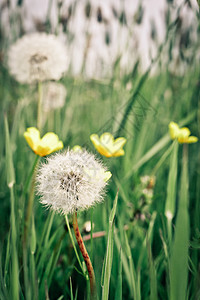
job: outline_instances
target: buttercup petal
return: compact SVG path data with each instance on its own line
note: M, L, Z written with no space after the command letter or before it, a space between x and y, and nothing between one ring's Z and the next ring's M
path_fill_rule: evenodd
M198 138L193 136L190 136L191 132L190 131L187 127L179 128L179 126L174 122L170 122L169 127L170 135L172 139L176 139L177 138L179 143L194 143L198 141Z
M188 143L188 144L192 143L196 143L198 140L198 138L194 136L190 136L188 137L180 137L178 138L178 142L182 144L183 143Z
M40 139L40 131L33 127L27 129L27 132L24 133L24 137L25 137L29 145L36 154L40 156L45 156L55 151L59 150L63 148L63 144L61 140L60 142L59 139L57 135L55 133L51 132L48 133L44 135L42 139Z
M51 146L53 147L55 147L53 146L57 144L59 140L58 136L54 133L53 132L49 132L45 134L42 138L40 144L43 146L48 146L52 147Z
M106 132L102 134L100 138L100 140L101 144L107 148L111 148L113 147L114 139L113 135L108 132Z
M95 147L100 154L105 156L106 157L112 157L112 153L111 149L109 149L102 145L97 145L99 146L95 146Z
M38 145L40 141L40 133L38 129L34 127L30 127L26 129L28 130L24 133L24 136L27 142L33 151L35 151L36 150Z
M47 155L51 153L52 152L50 147L49 147L45 145L46 146L40 145L39 144L35 152L36 154L42 157Z
M169 132L172 139L174 139L178 137L180 130L180 129L177 123L173 122L170 122L169 125Z
M112 174L110 171L106 171L105 173L104 171L104 181L106 182L111 178Z
M198 138L194 136L190 136L189 138L188 136L188 143L196 143L198 140Z
M63 148L64 146L62 141L60 141L56 144L58 145L54 145L56 146L50 150L53 150L50 152L54 152Z
M126 142L127 140L125 138L121 137L119 138L117 138L114 142L113 147L115 150L118 149L122 148Z
M108 157L115 157L119 156L124 155L124 151L122 148L125 143L126 143L126 139L122 137L118 138L115 141L113 135L108 132L106 132L102 134L100 138L99 137L97 134L92 134L90 137L91 140L94 146L100 154L105 156Z
M92 142L97 151L102 155L106 156L107 157L111 157L112 155L111 151L109 151L109 149L103 144L101 142L98 135L96 134L92 134L90 137L90 139Z
M184 138L189 137L190 133L191 133L189 129L186 127L182 128L181 128L179 132L179 136L177 137L181 138Z
M124 149L121 149L119 150L115 152L114 152L112 156L115 157L123 156L125 153Z
M82 151L82 147L78 145L76 145L71 149L75 152Z
M91 136L90 134L90 139L94 145L94 146L99 145L100 145L100 143L99 136L96 134L92 134Z

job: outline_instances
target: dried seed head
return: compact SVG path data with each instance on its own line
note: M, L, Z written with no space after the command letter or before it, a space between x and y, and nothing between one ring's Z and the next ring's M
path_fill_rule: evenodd
M67 150L69 151L49 157L48 156L46 164L41 165L38 172L37 179L37 191L40 196L41 194L41 203L50 208L63 214L72 213L77 210L84 210L94 205L95 203L103 201L103 190L106 185L106 178L108 178L108 173L99 161L91 154L84 150L76 152Z
M60 83L54 82L49 82L43 85L43 108L45 112L48 112L55 109L63 107L64 105L67 93L65 86Z
M33 34L29 34L24 36L20 39L10 48L8 56L8 65L11 73L19 82L24 83L29 83L48 80L54 79L55 80L59 80L63 74L67 69L68 65L68 61L67 52L64 45L60 41L57 37L51 34L41 33L35 33Z

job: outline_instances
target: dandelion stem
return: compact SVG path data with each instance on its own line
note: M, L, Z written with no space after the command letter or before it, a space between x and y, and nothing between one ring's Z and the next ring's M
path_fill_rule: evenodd
M67 215L65 215L65 219L68 230L70 237L75 253L81 269L84 275L84 272L82 264L77 251L74 241L70 227Z
M91 258L92 264L94 262L94 258L93 245L93 208L91 208L91 230L90 234L91 240Z
M42 82L39 81L38 84L38 100L37 115L37 127L40 132L41 130L41 123L42 125L41 118L42 102Z
M76 238L78 244L87 268L90 281L90 285L91 299L97 299L96 288L95 276L94 271L90 258L86 249L81 235L79 230L77 218L77 212L73 214L73 226Z

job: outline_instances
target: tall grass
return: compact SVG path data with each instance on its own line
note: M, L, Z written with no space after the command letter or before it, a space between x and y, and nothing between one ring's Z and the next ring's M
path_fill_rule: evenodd
M168 125L171 120L178 122L180 126L188 126L194 135L199 136L200 113L199 98L199 83L200 73L194 62L187 65L184 77L172 72L167 66L155 75L150 75L150 70L141 76L137 63L131 72L122 75L116 64L111 80L86 80L68 75L61 80L68 90L65 106L51 113L55 122L49 122L50 114L44 123L42 132L55 131L63 141L66 149L77 144L84 146L91 152L95 152L89 138L90 134L109 131L116 137L120 135L126 137L125 153L123 157L107 159L100 157L112 173L104 203L99 205L88 211L79 214L79 226L92 261L96 278L98 299L171 300L200 299L199 251L200 247L200 213L199 166L200 162L199 151L199 144L187 145L179 145L176 141L172 142L168 133ZM23 135L26 128L37 124L37 105L36 101L37 87L21 86L11 78L5 66L1 64L0 82L1 114L1 133L0 189L1 217L0 238L1 245L0 254L0 299L6 300L15 299L90 299L88 274L71 231L72 219L70 215L66 218L46 210L38 201L38 196L33 193L33 206L28 229L26 246L23 245L23 239L27 208L31 191L31 183L37 161L35 155L27 145ZM165 42L161 48L156 62L162 63L162 53L174 47L172 32L178 27L175 21L169 27ZM142 183L141 179L143 175L156 176L156 182L150 187ZM89 220L95 224L91 234L84 233L84 223ZM126 88L129 81L132 85L131 91ZM46 159L41 158L40 164Z

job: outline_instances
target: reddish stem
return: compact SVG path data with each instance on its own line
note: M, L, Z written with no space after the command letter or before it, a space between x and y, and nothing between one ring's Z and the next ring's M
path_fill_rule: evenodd
M87 268L90 281L90 285L91 297L92 299L96 299L96 287L95 276L92 264L89 256L84 244L81 234L79 230L77 219L77 211L73 216L73 227L78 245L81 252Z

